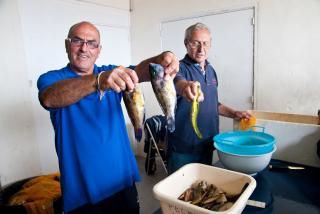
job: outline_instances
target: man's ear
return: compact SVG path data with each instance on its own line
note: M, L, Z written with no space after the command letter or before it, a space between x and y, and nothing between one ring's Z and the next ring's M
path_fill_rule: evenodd
M67 54L68 52L68 42L66 38L65 40L65 47Z
M99 56L102 48L102 45L99 45L99 52L98 54Z

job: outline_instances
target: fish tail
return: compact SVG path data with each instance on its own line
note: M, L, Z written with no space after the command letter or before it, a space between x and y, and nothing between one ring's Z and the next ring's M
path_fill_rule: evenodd
M194 127L195 132L199 139L202 139L202 135L197 125L195 126Z
M191 120L192 126L195 132L199 139L202 139L202 135L198 127L197 122L198 110L199 106L197 105L193 105L192 111L191 114Z
M135 129L135 138L139 143L141 141L142 137L142 128L137 128L139 129Z
M167 120L167 126L169 131L172 132L175 130L175 122L173 117L169 117Z

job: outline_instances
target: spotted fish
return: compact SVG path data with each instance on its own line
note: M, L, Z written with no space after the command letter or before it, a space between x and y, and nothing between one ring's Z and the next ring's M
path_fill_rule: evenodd
M143 126L145 118L145 105L143 93L137 84L132 92L126 91L123 92L123 97L124 101L129 117L134 128L135 136L136 141L141 141L142 135Z

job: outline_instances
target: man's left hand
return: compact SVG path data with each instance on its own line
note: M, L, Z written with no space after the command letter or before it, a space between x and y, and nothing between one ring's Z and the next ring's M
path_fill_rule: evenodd
M234 116L235 114L234 119L238 120L243 119L247 120L251 118L251 114L246 111L235 111L234 114Z
M171 52L170 51L166 51L162 53L157 57L156 63L160 64L164 67L166 76L168 75L174 78L176 74L179 70L179 61L175 55Z

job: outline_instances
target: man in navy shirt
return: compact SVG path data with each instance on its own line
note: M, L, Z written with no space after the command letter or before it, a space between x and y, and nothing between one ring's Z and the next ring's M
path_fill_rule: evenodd
M219 115L236 119L247 118L251 118L249 113L240 111L236 111L226 106L219 102L217 90L218 82L216 73L213 67L207 60L212 38L208 27L201 23L197 23L186 29L184 43L187 50L187 54L180 62L180 68L174 80L178 95L175 119L175 131L169 134L168 143L168 172L172 173L184 165L190 163L198 163L211 164L213 152L213 136L219 133ZM199 139L192 127L189 117L190 117L191 102L195 99L197 88L197 81L201 86L201 92L198 101L200 101L200 109L197 121L199 129L203 137Z
M88 22L81 22L72 26L65 41L65 45L69 60L69 64L62 69L50 71L41 75L38 80L39 99L43 107L49 111L55 134L55 142L61 176L61 184L64 209L65 213L139 213L139 207L135 182L140 180L138 170L134 156L131 150L121 106L122 91L127 90L132 91L138 82L149 80L149 63L154 62L164 66L166 75L174 76L179 68L179 62L171 52L165 52L157 56L144 60L133 69L120 66L110 65L96 66L95 62L99 55L101 48L99 31L94 25Z

